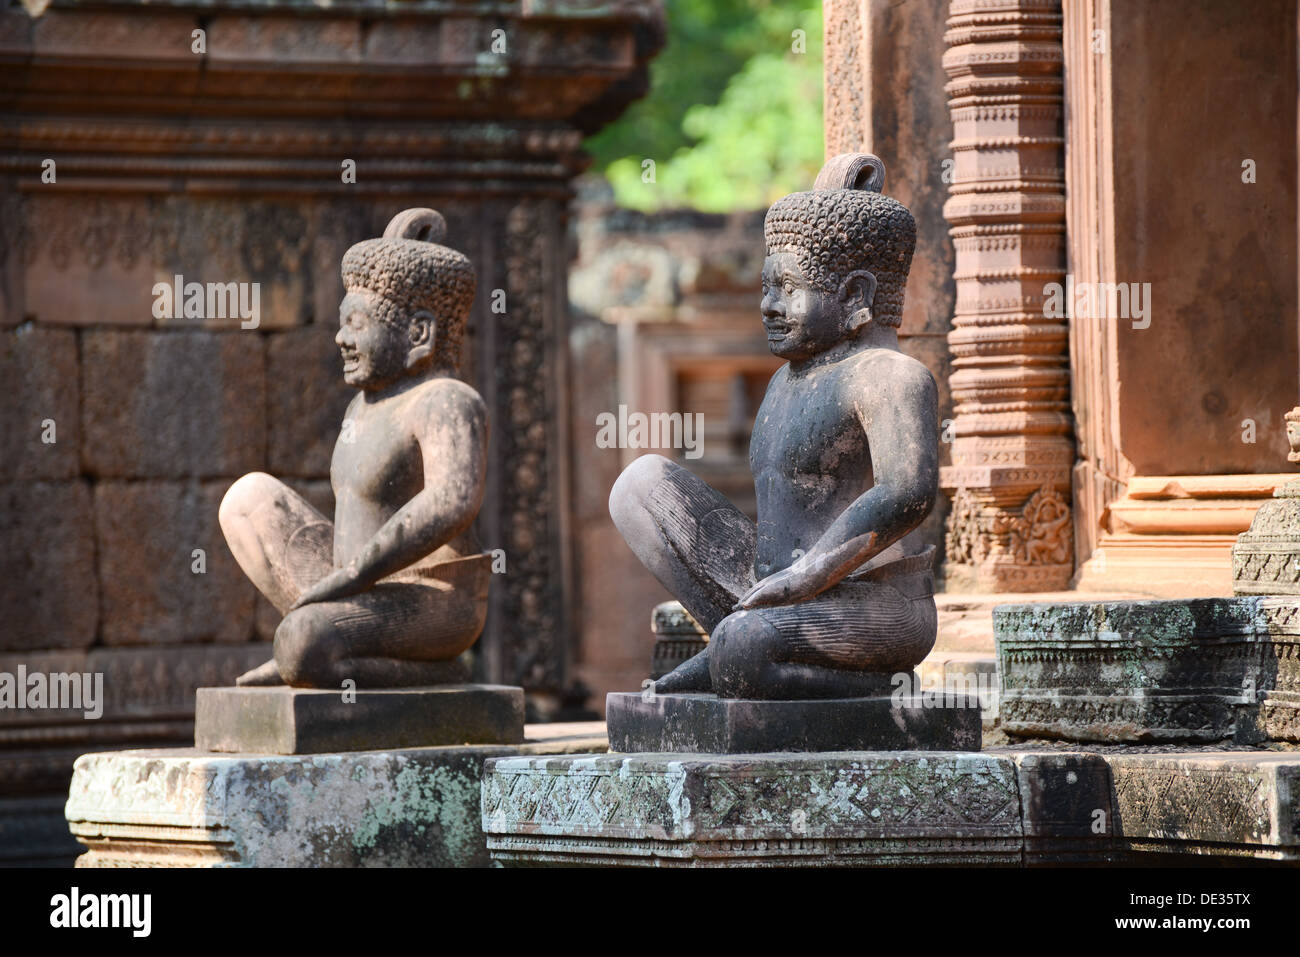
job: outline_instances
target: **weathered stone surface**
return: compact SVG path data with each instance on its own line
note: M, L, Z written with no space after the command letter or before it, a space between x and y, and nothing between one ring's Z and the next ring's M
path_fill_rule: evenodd
M1241 598L1071 603L999 606L993 613L1002 686L999 708L1002 728L1011 735L1083 741L1217 741L1234 737L1242 743L1300 738L1300 605L1294 599Z
M89 330L83 333L82 464L89 473L108 478L164 478L229 476L262 466L266 447L266 392L262 336L254 331L227 332L180 331L163 334L132 331Z
M1117 821L1112 799L1110 770L1104 758L1097 754L1013 752L1020 793L1026 865L1079 864L1099 864L1121 861L1125 855L1115 840Z
M701 755L697 757L657 754L551 758L504 758L487 761L484 771L481 820L494 861L506 864L593 864L639 866L891 866L925 864L1018 865L1021 861L1020 809L1014 765L1008 758L964 753L896 753L847 752L835 754Z
M1155 755L1106 755L1112 776L1117 833L1131 853L1300 862L1300 817L1296 808L1300 790L1300 756L1266 752L1209 752L1201 754Z
M187 749L124 751L85 755L79 758L64 811L73 835L91 850L77 861L79 866L234 866L259 867L410 866L486 866L488 858L481 828L481 772L484 759L498 755L603 752L606 742L601 723L527 727L525 742L509 746L439 747L302 756L214 755Z
M701 866L974 865L1076 866L1116 863L1300 861L1300 837L1295 808L1300 756L1265 752L1093 753L1001 749L983 754L933 752L734 755L641 754L554 758L501 758L488 761L484 769L482 823L494 861L509 865Z
M6 545L0 552L0 621L4 622L3 648L11 652L35 649L87 647L93 642L98 624L100 586L96 575L91 496L86 482L0 484L0 538Z
M145 738L191 741L196 689L233 680L235 676L269 657L270 647L264 644L243 643L163 647L95 647L88 650L48 651L0 654L0 673L17 674L20 665L30 674L102 675L101 717L84 721L84 708L0 709L0 744L55 745L77 742L118 745Z
M78 404L79 382L76 334L69 330L48 329L26 324L17 329L0 331L0 382L5 383L6 399L0 406L0 481L73 479L79 474L78 446L80 425Z
M993 612L1003 690L1000 706L1003 728L1012 735L1054 737L1072 740L1135 741L1219 740L1231 735L1247 672L1247 653L1255 635L1252 607L1230 599L1200 599L1183 602L1145 601L1000 606Z
M279 687L200 688L196 694L195 743L200 750L236 753L307 754L330 752L474 744L513 744L524 739L524 694L518 687L463 684L447 684L439 687L341 691ZM448 662L448 682L464 681L465 675L458 661Z
M221 538L216 517L226 482L102 481L95 485L94 498L99 577L103 589L101 634L104 644L123 645L192 642L243 642L253 634L254 588L246 581Z
M267 362L269 470L277 476L319 478L328 476L333 446L349 402L355 394L342 381L339 351L333 339L338 330L337 305L335 301L332 314L317 318L317 322L304 328L271 334L268 338Z
M72 833L90 849L77 866L249 866L253 867L474 866L488 863L476 814L480 768L484 757L513 753L502 747L457 747L331 755L220 757L187 750L119 752L87 755L78 760L65 811Z
M643 752L744 753L783 752L929 750L979 750L981 742L980 712L977 697L967 701L948 696L932 696L928 707L922 695L894 698L886 691L874 697L787 701L727 699L705 694L644 694L612 693L607 697L606 713L611 750L624 753ZM888 690L889 676L882 676L882 684Z
M653 609L651 629L654 639L651 660L650 679L658 679L703 650L708 644L708 634L677 601L662 602Z
M1257 608L1258 672L1253 686L1243 689L1244 706L1238 710L1235 740L1241 744L1256 744L1266 741L1300 742L1300 598L1292 596L1260 597Z
M1233 592L1237 595L1300 595L1300 479L1275 490L1273 498L1263 502L1253 516L1249 529L1238 536L1232 548ZM1287 414L1300 413L1300 407Z

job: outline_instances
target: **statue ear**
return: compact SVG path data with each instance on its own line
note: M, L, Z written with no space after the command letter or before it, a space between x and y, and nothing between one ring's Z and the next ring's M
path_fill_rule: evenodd
M406 363L408 369L424 363L433 353L436 337L436 321L433 315L427 311L421 310L411 316L408 326L408 334L410 342Z
M847 326L848 332L855 332L871 320L872 316L871 311L877 286L876 277L870 271L858 270L849 274L841 283L838 296L849 315Z

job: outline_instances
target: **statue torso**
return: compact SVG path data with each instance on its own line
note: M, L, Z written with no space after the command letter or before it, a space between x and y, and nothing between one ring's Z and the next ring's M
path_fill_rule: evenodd
M870 450L863 424L870 382L864 375L872 361L867 351L798 375L785 365L773 377L757 414L750 449L750 463L755 482L758 522L755 573L760 578L789 566L797 557L796 550L807 551L846 507L873 486Z
M417 384L400 394L368 403L364 394L358 394L349 406L331 460L331 483L335 498L334 562L337 568L349 562L383 524L424 488L423 443L436 440L422 427L426 420L424 407L437 389L464 387L453 380L435 379ZM416 565L430 564L481 552L476 536L472 528Z

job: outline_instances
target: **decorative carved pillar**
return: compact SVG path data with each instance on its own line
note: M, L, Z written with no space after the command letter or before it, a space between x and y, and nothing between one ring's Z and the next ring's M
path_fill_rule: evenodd
M944 208L955 247L956 310L948 339L954 370L950 383L954 404L952 465L941 470L941 485L954 501L948 525L947 575L950 585L997 591L1040 591L1066 588L1072 573L1071 470L1075 456L1069 408L1068 331L1064 320L1044 316L1045 285L1065 280L1065 205L1063 164L1061 7L1058 0L952 0L944 58L954 131L954 166L949 198Z

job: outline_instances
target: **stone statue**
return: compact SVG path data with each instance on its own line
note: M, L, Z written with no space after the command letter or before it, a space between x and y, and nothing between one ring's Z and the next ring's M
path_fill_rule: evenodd
M712 692L721 698L794 699L863 697L889 693L889 675L909 671L927 655L936 638L937 617L933 594L933 547L907 555L902 541L929 513L937 491L937 395L934 380L924 365L900 352L897 333L915 240L915 221L905 206L880 194L885 167L874 155L844 154L826 163L812 190L785 196L766 216L761 314L771 352L789 361L774 374L757 414L749 452L757 498L757 525L705 482L660 455L636 459L617 480L609 497L612 519L639 559L711 635L707 648L655 682L655 693Z
M382 238L354 244L341 261L345 289L336 341L342 353L344 381L360 390L348 407L332 458L331 478L336 504L333 523L284 484L263 472L241 477L225 495L218 514L222 531L241 568L284 617L274 635L274 659L242 675L237 684L338 688L349 678L361 689L464 682L467 670L455 659L478 639L485 621L491 557L483 553L472 527L483 498L488 428L485 404L475 390L456 378L463 332L477 283L470 260L442 244L446 228L442 215L431 209L409 209L393 218Z

